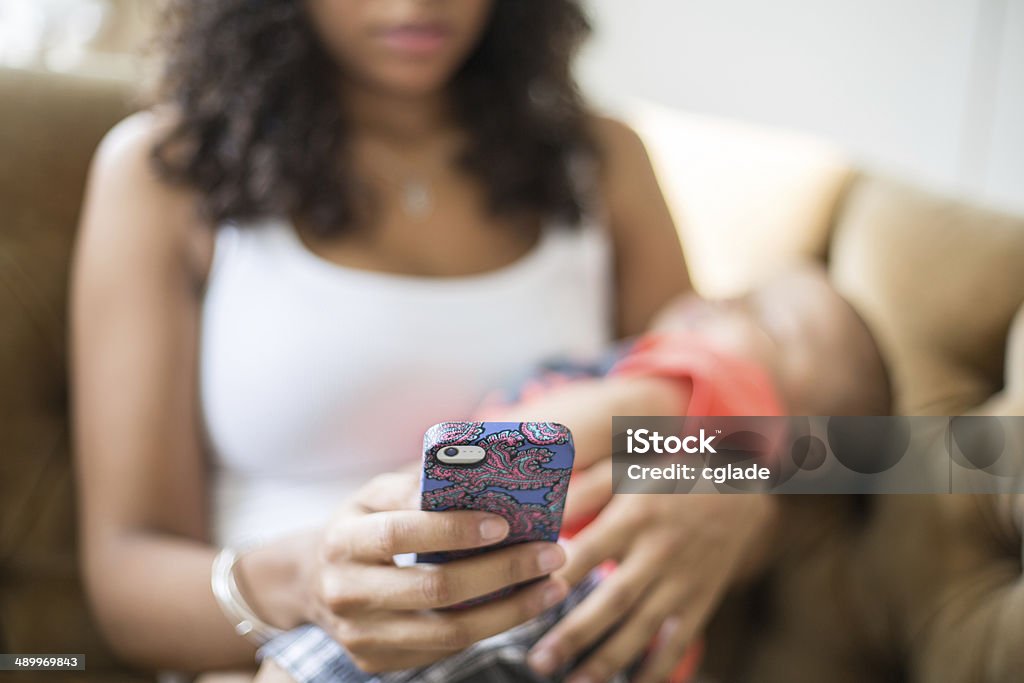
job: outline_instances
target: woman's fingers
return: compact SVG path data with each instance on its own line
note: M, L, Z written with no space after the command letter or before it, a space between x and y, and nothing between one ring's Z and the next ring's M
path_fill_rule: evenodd
M455 611L427 613L422 622L407 622L408 631L402 634L404 643L409 647L431 649L438 646L462 649L479 641L510 629L535 617L564 600L569 590L566 582L556 579L547 579L517 591L510 596L473 607Z
M649 647L667 618L677 608L681 592L678 586L671 583L662 583L647 595L633 612L627 615L623 623L617 626L608 640L600 645L573 673L568 679L568 683L579 681L605 681L641 657Z
M620 558L625 550L634 539L635 531L629 523L612 506L608 506L589 524L567 544L568 558L564 567L558 572L558 576L565 579L571 585L576 585L593 569L607 560Z
M425 597L433 603L427 607L445 607L455 605L471 599L487 595L504 588L547 576L561 567L565 561L565 551L555 543L534 543L520 544L432 567L414 567L421 577L418 586L404 596L416 600Z
M377 512L397 510L415 510L418 506L420 469L422 465L416 464L415 466L389 473L378 475L372 479L358 491L354 503L363 512Z
M568 587L563 580L547 579L519 590L510 596L465 609L441 612L425 610L417 612L395 613L379 618L363 618L339 621L332 635L350 651L356 653L392 649L429 652L461 650L479 641L519 625L564 600L568 592Z
M683 628L681 616L674 615L667 618L659 631L654 648L633 680L633 683L661 683L669 679L672 674L681 669L691 675L697 667L701 648L699 644L694 642L689 631Z
M326 531L324 546L325 559L332 561L344 558L377 563L390 563L394 555L402 554L470 549L490 545L502 540L508 533L508 523L498 515L472 511L437 512L402 510L369 514L334 525Z
M420 565L409 567L399 567L376 565L349 565L329 575L328 585L322 592L322 598L335 614L347 614L378 610L421 610L448 607L547 575L562 565L565 558L564 551L554 543L531 543L518 545L439 565Z
M612 463L611 459L605 459L584 470L579 471L572 476L563 517L563 526L569 528L577 527L583 521L599 512L612 497Z
M550 675L579 655L596 642L639 603L662 569L653 565L646 553L635 552L558 623L530 650L529 663L534 670L543 675Z

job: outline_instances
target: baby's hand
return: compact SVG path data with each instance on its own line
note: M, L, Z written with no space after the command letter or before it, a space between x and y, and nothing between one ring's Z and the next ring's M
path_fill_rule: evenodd
M268 657L264 659L252 683L295 683L295 681L288 673L278 666L273 659Z

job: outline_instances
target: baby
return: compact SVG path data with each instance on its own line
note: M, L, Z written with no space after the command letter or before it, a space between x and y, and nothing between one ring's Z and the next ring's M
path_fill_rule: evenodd
M784 273L743 297L720 301L706 301L692 294L679 298L663 310L653 325L656 331L689 331L719 353L753 362L766 370L777 392L785 415L887 415L891 409L888 373L872 334L856 311L831 285L820 266L805 265Z
M611 450L611 415L856 415L889 414L890 390L886 369L872 335L857 312L831 287L822 269L806 265L783 274L743 298L709 302L691 294L676 299L659 314L649 334L609 350L605 356L588 363L554 361L511 393L487 400L476 419L557 421L571 427L577 451L574 484L580 473L608 466ZM316 626L306 625L276 638L261 648L259 683L297 680L303 683L401 681L542 681L526 664L527 653L546 631L592 590L601 577L593 575L573 590L566 602L527 624L479 643L457 655L420 670L377 675L363 673L349 661L342 647ZM605 477L586 477L587 485L571 486L563 527L569 535L585 525L611 498L611 472ZM688 679L696 663L689 657L673 677L674 682Z

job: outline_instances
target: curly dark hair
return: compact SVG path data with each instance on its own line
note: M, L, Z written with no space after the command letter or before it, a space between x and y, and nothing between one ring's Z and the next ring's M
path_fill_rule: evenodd
M205 215L215 222L297 213L319 234L329 235L347 231L366 219L354 202L355 177L345 155L347 135L339 104L337 65L317 36L303 1L289 0L170 0L166 9L165 63L156 102L173 106L177 123L153 149L152 157L163 178L197 188ZM583 201L571 170L575 154L595 156L596 147L585 124L586 107L572 74L571 61L591 27L577 0L497 0L479 44L453 77L450 88L457 123L466 131L468 142L456 160L461 168L483 183L493 214L556 216L573 225L580 221Z

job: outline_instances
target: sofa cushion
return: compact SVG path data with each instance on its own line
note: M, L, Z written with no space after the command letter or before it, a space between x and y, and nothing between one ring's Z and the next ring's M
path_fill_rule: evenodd
M125 680L134 677L114 661L89 614L77 569L76 558L73 471L69 456L66 378L66 295L68 262L89 160L102 134L130 109L126 87L118 82L0 69L0 205L0 372L0 575L0 651L12 653L86 653L87 672L76 680ZM53 674L39 673L41 681Z
M626 108L625 117L645 141L668 204L677 223L695 289L708 296L723 297L744 292L765 277L795 261L824 257L833 214L853 171L847 156L836 146L809 135L710 116L677 111L640 101Z

